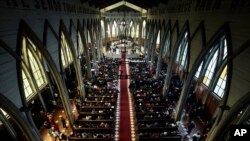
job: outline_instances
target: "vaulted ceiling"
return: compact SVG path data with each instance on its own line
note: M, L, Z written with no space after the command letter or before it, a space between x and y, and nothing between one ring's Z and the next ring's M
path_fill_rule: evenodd
M146 10L150 9L154 7L157 7L160 3L165 4L169 3L168 2L168 0L124 0L127 2L128 2L132 4L137 6ZM81 0L82 3L84 3L88 2L90 6L93 6L97 8L101 9L105 8L122 1L125 1L123 0Z

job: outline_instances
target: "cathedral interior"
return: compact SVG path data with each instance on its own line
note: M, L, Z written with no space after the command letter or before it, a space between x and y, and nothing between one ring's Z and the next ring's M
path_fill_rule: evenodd
M79 140L128 141L148 141L153 140L166 141L223 141L232 140L230 129L234 126L250 126L250 9L250 1L246 0L69 0L1 0L0 6L0 140L21 141L75 141Z

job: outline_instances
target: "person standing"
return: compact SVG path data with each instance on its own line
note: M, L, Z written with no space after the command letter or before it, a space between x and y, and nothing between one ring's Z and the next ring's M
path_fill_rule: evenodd
M61 120L62 123L63 127L63 128L67 128L66 123L66 122L65 118L61 117L60 116Z

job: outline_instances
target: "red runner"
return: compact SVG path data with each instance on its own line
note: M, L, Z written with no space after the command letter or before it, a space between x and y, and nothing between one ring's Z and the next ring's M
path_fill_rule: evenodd
M122 52L121 65L121 69L123 73L122 74L120 81L120 130L119 141L131 141L131 135L130 118L129 108L128 93L127 80L125 76L127 75L126 67L126 63L124 63L126 58L126 51L124 51Z

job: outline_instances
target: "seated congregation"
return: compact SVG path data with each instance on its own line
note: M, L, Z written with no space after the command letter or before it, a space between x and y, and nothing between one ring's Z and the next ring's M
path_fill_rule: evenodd
M85 86L86 96L83 98L75 98L75 103L78 113L72 133L69 138L69 140L115 140L115 125L117 114L116 108L118 99L117 98L120 93L118 89L119 79L129 79L130 82L128 88L131 95L134 107L135 123L137 138L139 141L154 140L160 140L178 141L188 139L190 139L198 133L200 140L204 139L207 133L211 127L210 127L203 122L202 128L198 128L197 133L191 135L191 132L196 126L198 119L204 119L202 113L203 105L198 105L193 92L193 86L190 92L184 114L188 116L187 121L182 122L174 120L176 105L179 99L183 85L183 82L178 74L173 73L171 79L170 84L168 87L168 91L164 96L163 92L163 88L167 64L162 63L161 67L161 71L158 78L155 77L155 70L156 66L149 64L142 57L138 58L129 58L123 62L119 59L105 58L98 62L97 66L94 72L92 81L84 81ZM125 76L119 68L119 66L123 64L127 64L129 72Z

